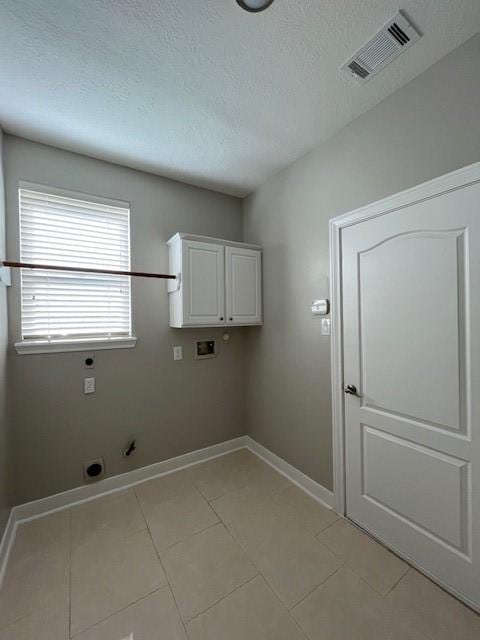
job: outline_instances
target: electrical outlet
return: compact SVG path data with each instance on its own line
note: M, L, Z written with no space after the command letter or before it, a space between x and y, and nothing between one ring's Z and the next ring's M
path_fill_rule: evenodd
M91 394L95 393L95 378L91 377L93 378L85 378L84 381L84 394Z

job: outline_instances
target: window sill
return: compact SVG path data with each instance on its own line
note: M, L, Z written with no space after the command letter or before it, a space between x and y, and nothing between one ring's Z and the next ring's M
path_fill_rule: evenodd
M131 336L129 337L119 337L115 338L63 340L50 341L42 340L33 340L18 342L14 345L17 353L20 355L35 354L55 353L87 351L134 348L137 341L136 337Z

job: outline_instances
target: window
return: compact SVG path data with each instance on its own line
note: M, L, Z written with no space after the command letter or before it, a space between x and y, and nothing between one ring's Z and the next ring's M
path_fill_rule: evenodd
M20 258L22 262L57 266L82 267L126 271L130 270L129 207L120 203L112 203L85 197L68 197L62 192L19 188L20 214ZM131 317L130 276L91 274L45 270L21 269L21 305L22 345L39 343L118 341L131 337Z

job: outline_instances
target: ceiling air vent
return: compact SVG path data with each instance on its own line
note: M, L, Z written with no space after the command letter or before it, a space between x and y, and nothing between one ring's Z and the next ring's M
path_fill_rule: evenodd
M374 37L340 68L362 83L367 81L418 40L421 36L403 14L397 13Z

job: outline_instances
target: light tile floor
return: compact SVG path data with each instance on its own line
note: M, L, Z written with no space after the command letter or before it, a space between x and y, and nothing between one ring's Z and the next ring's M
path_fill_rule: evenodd
M480 617L330 510L319 505L248 451L242 450L217 459L19 526L0 595L0 640L257 640L424 640L480 640Z

